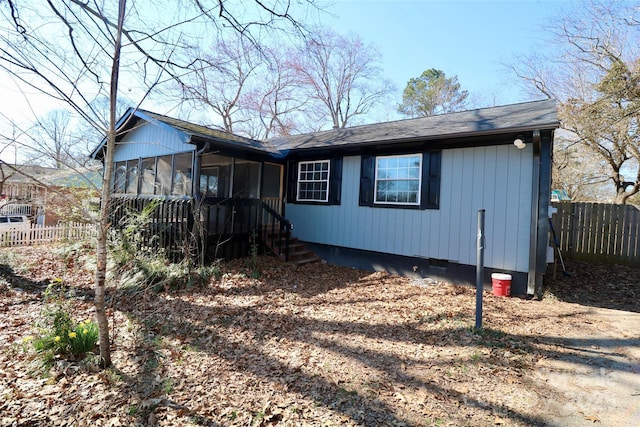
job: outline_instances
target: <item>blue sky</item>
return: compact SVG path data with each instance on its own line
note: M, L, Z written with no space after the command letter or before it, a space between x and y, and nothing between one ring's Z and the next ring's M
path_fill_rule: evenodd
M531 100L531 96L522 90L503 64L514 60L515 56L529 54L549 45L542 42L546 34L541 26L564 9L581 2L576 0L477 0L326 0L331 4L321 16L322 23L343 33L350 31L357 33L367 43L372 44L381 52L385 77L394 82L397 90L392 103L372 116L367 121L393 120L400 118L396 111L397 104L401 101L401 93L410 78L417 77L428 68L442 69L448 77L457 75L462 87L470 92L471 107L500 105ZM0 95L13 101L1 105L0 111L13 116L23 114L33 120L33 116L10 81L0 81ZM50 100L32 103L39 114L50 105Z
M352 31L360 35L365 42L373 44L382 53L385 75L396 84L398 92L398 103L401 99L401 93L410 77L418 77L425 69L434 68L442 70L449 77L457 75L462 87L470 92L470 98L483 106L499 105L526 101L533 99L518 86L503 64L513 62L516 55L526 55L548 45L543 43L543 38L547 36L542 27L549 19L573 4L569 1L545 0L462 1L432 0L334 0L333 5L326 9L335 17L327 16L322 17L323 23L341 32Z

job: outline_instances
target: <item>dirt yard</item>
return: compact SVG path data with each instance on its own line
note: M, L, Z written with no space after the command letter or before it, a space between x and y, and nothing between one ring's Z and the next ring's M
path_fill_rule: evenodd
M297 269L268 257L259 258L260 279L250 279L240 260L223 266L224 276L206 286L156 292L123 293L111 288L109 313L113 328L113 369L97 372L90 363L58 361L46 376L35 368L33 351L23 351L22 339L31 334L42 309L42 292L51 279L62 278L67 286L75 288L74 314L79 320L91 316L92 275L78 260L58 258L50 248L2 249L0 266L0 426L21 426L183 426L339 426L511 426L566 425L640 426L640 344L639 269L570 263L571 277L556 276L542 301L484 295L483 330L475 331L475 291L470 288L317 264Z

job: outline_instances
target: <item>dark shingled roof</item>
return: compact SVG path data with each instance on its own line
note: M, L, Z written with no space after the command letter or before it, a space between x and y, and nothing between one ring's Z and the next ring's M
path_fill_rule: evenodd
M366 125L320 132L275 138L269 141L280 150L293 150L327 148L336 148L361 145L436 140L504 133L541 129L556 129L559 125L555 100L543 100L524 103L466 111L412 119Z
M141 109L129 108L117 123L119 138L135 127L138 120L144 120L150 123L159 122L171 127L182 132L189 137L191 143L204 142L210 142L229 147L278 155L279 151L270 143L243 137L227 132L215 129ZM101 159L103 154L103 150L106 145L106 139L103 139L90 155L93 158ZM129 119L132 114L134 117Z
M529 131L537 129L542 130L556 129L559 125L555 100L544 100L524 103L473 110L405 120L372 124L299 135L285 136L263 141L246 138L233 134L147 111L130 109L123 116L118 124L120 136L135 126L137 120L126 120L132 113L138 119L161 122L188 135L193 143L200 141L234 148L279 156L283 156L291 150L320 149L334 149L374 145L437 140L441 141L456 138L476 137ZM106 141L105 140L92 152L92 157L100 158Z
M247 138L223 131L214 129L182 120L158 114L145 110L138 110L143 114L153 119L169 125L183 132L188 135L206 140L210 140L224 143L241 148L252 148L261 151L271 153L276 153L277 151L271 144L256 140Z

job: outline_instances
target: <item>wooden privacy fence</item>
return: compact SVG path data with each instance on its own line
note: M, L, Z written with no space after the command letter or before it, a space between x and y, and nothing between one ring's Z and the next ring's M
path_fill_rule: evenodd
M91 239L97 236L97 230L94 224L70 223L51 226L31 225L27 227L19 229L0 230L0 246L12 246L33 245L51 243L65 241L79 241Z
M559 210L553 217L553 225L559 242L559 246L564 256L575 259L627 265L640 265L640 210L634 206L596 203L585 203L559 202L552 205Z

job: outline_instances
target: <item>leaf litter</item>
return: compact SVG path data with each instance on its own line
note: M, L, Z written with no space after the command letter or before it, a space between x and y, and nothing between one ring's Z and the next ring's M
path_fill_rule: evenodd
M0 290L0 425L116 426L120 425L307 426L546 425L555 406L572 397L541 380L540 369L548 369L548 362L573 351L558 340L546 339L598 331L608 326L586 306L550 295L541 301L499 297L484 292L483 330L475 331L475 289L432 280L422 282L379 272L374 273L319 263L297 268L264 255L258 259L259 279L252 279L239 260L222 264L223 276L203 286L161 291L122 292L112 285L109 291L109 313L112 330L112 369L97 371L90 362L56 361L45 376L34 368L34 354L22 350L21 340L32 333L42 307L42 293L51 279L60 278L75 292L73 315L83 319L92 314L92 271L59 256L49 247L6 248L5 258L19 262L2 264ZM582 419L599 423L603 416L587 411ZM632 282L637 280L625 275L625 286Z

